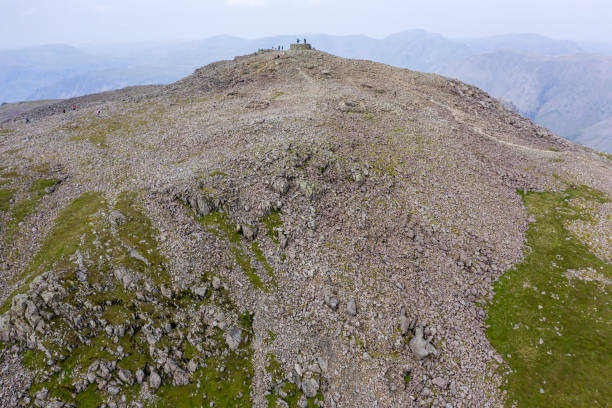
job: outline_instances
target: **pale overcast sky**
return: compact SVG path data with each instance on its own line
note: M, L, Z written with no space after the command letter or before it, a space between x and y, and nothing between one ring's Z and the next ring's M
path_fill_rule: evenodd
M537 33L560 39L612 42L612 0L330 0L0 0L0 47L9 48L50 43L66 43L70 44L197 39L223 34L252 38L283 34L314 33L337 34L364 34L375 37L381 37L408 29L420 28L452 37L479 36L512 33Z

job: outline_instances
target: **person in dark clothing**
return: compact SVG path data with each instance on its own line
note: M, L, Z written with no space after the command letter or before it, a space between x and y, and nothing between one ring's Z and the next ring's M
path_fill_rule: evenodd
M306 44L307 44L307 42L306 38L304 38L303 43Z
M300 39L297 39L297 43L299 44L300 43Z
M26 117L25 121L26 119L26 123L30 123L30 118L28 117Z

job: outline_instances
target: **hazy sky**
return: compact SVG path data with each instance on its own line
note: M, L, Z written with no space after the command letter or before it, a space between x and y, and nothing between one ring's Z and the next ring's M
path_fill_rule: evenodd
M419 28L453 37L533 32L560 39L612 42L612 0L334 0L0 0L0 47L9 48L48 43L66 43L70 44L196 39L222 34L228 34L248 38L282 34L314 33L339 34L363 34L379 37L408 29Z

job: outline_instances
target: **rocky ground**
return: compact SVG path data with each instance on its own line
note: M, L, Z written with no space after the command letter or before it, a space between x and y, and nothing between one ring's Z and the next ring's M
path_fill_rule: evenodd
M493 281L522 258L529 219L517 190L558 191L583 183L612 196L612 160L557 137L505 108L480 90L456 81L364 61L346 60L313 50L253 55L215 63L174 84L162 87L140 87L63 101L37 108L0 125L1 312L0 335L4 349L0 371L1 406L184 406L491 407L503 405L502 376L505 361L492 347L485 334L486 305L493 297ZM609 204L591 208L598 222L570 225L600 257L609 260Z

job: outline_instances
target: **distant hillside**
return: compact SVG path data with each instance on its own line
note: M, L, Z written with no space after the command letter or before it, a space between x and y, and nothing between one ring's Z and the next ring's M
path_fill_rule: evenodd
M555 40L536 34L514 34L510 35L505 35L463 40L475 53L488 53L500 50L510 50L524 53L550 55L560 55L581 53L585 51L576 43L571 41Z
M494 96L512 101L521 113L562 136L572 140L578 135L582 135L582 140L589 140L587 128L612 117L612 56L593 55L551 56L547 57L522 54L511 52L497 52L482 55L472 56L449 65L443 70L444 74L462 79L486 90ZM612 136L607 143L598 142L598 147L608 151L612 149Z

